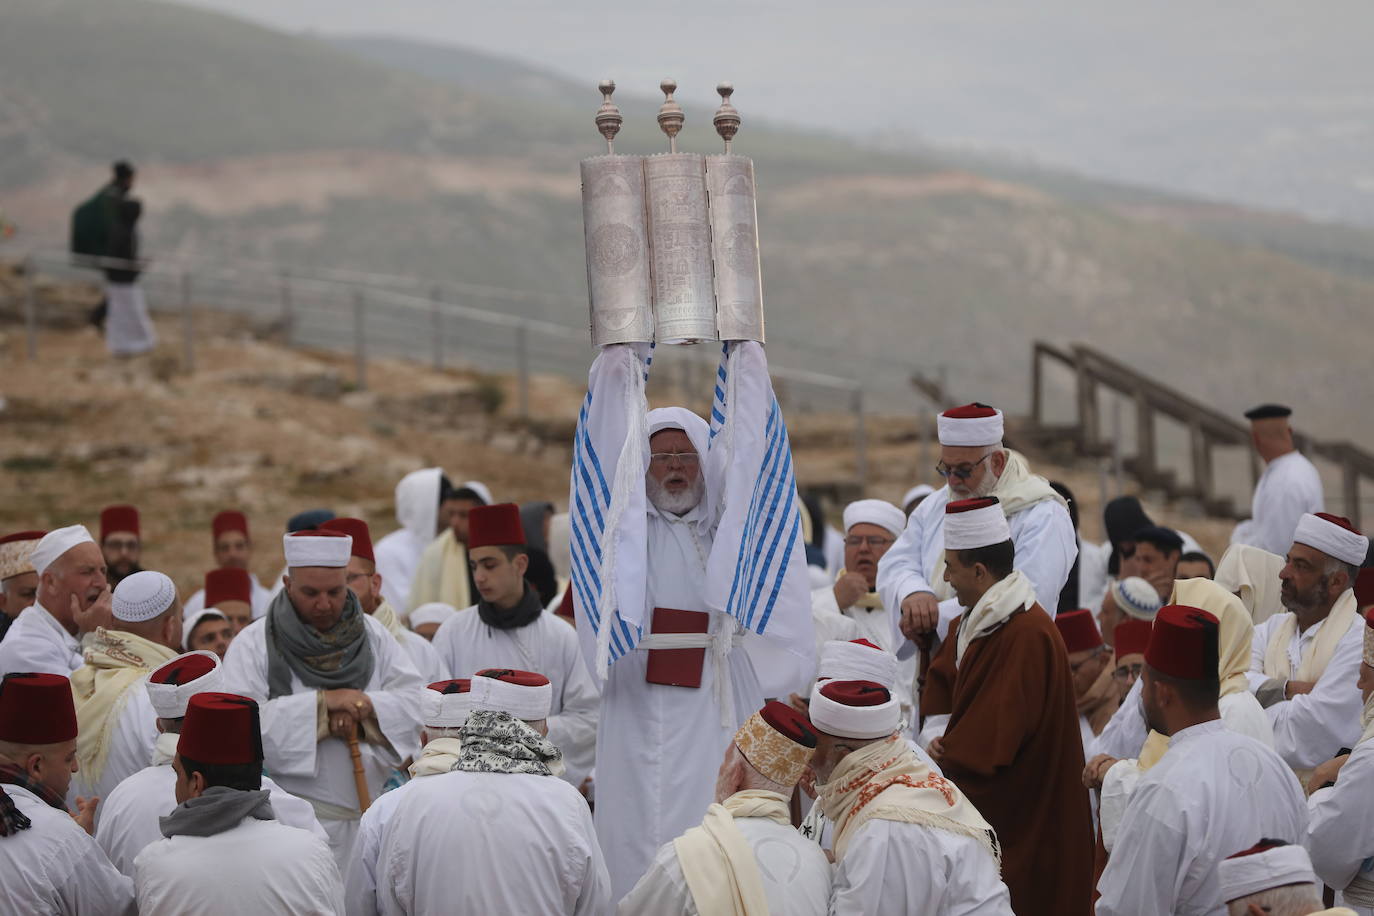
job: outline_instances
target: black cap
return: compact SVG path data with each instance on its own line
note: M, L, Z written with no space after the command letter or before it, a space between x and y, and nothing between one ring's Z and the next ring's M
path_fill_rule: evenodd
M327 508L317 508L303 511L291 517L287 523L287 533L293 533L317 528L321 525L336 518L334 511Z
M1286 406L1275 404L1262 404L1245 412L1244 416L1251 421L1258 420L1289 417L1292 413L1292 409Z
M1183 547L1183 541L1179 534L1172 529L1162 526L1153 525L1138 529L1130 539L1137 543L1150 543L1163 552L1181 552Z

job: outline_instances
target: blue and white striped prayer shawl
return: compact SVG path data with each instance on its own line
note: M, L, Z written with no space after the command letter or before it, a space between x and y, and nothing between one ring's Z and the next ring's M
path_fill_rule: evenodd
M786 428L771 387L762 347L753 341L726 345L717 377L710 427L710 444L701 467L707 480L706 506L718 523L708 562L706 607L733 615L741 626L804 658L813 650L812 624L796 486ZM570 502L574 605L590 670L601 673L639 643L647 614L647 502L644 480L648 465L647 404L644 395L650 349L644 344L605 347L594 363L575 437Z

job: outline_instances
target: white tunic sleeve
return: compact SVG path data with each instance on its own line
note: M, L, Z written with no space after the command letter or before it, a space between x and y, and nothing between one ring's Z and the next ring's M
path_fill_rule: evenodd
M1108 723L1086 751L1088 761L1101 753L1120 759L1137 758L1149 733L1141 709L1140 699L1143 686L1143 681L1138 678Z
M874 819L863 825L849 844L844 857L836 867L830 906L831 916L903 916L915 913L937 913L943 916L1012 916L1008 890L998 875L995 860L974 839L923 826Z
M1156 805L1154 799L1164 791L1158 783L1146 783L1137 788L1126 811L1112 855L1098 885L1101 896L1096 907L1096 916L1140 916L1144 914L1166 914L1175 912L1175 904L1183 895L1185 882L1190 874L1188 866L1194 857L1187 848L1187 838L1183 823L1170 815L1177 810L1178 802L1171 805Z
M1356 747L1340 772L1334 786L1314 792L1308 799L1309 823L1306 843L1316 875L1329 886L1338 890L1344 889L1365 867L1374 870L1374 806L1368 801L1374 789L1374 741L1367 741Z
M934 588L927 578L926 557L927 527L936 504L943 513L945 500L926 498L911 514L902 533L879 561L876 585L884 607L894 609L893 620L899 619L902 601L910 595L921 592L934 593ZM903 638L896 633L898 642Z
M252 698L258 702L265 757L272 762L271 771L276 776L312 776L316 770L317 728L317 691L311 690L267 700L268 685L264 622L256 622L248 626L231 642L224 661L224 690Z
M1311 692L1276 703L1266 710L1273 725L1275 748L1287 763L1296 768L1310 768L1332 758L1340 748L1353 746L1360 736L1361 697L1357 682L1362 653L1364 622L1358 615L1342 637L1330 661Z
M1056 615L1060 593L1067 581L1077 554L1077 540L1068 511L1055 500L1044 500L1010 516L1009 524L1015 549L1015 567L1029 579L1035 590L1037 601L1053 619Z
M563 674L561 695L556 704L558 712L547 720L549 740L563 751L568 781L578 787L591 772L594 764L597 727L600 708L600 695L589 671L583 663L575 631L559 621L552 621L556 627L546 627L546 632L556 634L545 651L557 654L557 667Z
M649 913L658 916L698 916L698 910L682 871L673 843L669 842L659 848L648 870L631 891L619 903L616 911L619 916L642 916Z

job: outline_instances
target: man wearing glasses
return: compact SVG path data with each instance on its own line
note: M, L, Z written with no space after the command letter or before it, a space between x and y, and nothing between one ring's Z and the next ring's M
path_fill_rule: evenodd
M141 545L139 512L133 505L116 505L104 508L100 515L101 549L106 563L108 583L112 589L125 578L141 570Z
M930 639L925 634L945 635L951 621L963 611L944 577L944 507L951 501L996 495L1005 511L1015 548L1015 566L1032 582L1039 605L1053 616L1058 596L1066 582L1077 553L1075 533L1065 502L1043 477L1032 474L1023 456L1002 446L1003 412L978 402L947 410L937 417L942 458L936 468L947 484L923 500L913 511L902 534L879 563L876 584L884 606L901 609L892 621L901 631L893 634L903 656L914 650L905 640Z

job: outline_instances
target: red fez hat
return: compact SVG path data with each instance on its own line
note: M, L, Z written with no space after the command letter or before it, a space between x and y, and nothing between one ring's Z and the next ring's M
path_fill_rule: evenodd
M100 516L100 539L102 543L108 535L117 532L130 532L138 536L140 532L140 522L138 509L131 505L115 505L103 509Z
M246 517L242 512L235 510L225 510L215 515L212 521L212 538L217 541L224 533L235 531L242 533L246 537L250 536Z
M1325 512L1317 512L1315 516L1357 534L1361 534L1350 519Z
M972 498L947 502L945 510L946 514L956 514L988 508L999 504L999 498L990 496Z
M205 586L204 607L209 608L216 607L223 601L238 601L252 604L252 588L251 577L246 569L227 567L209 571L205 577Z
M150 673L149 681L153 683L177 685L184 685L205 676L218 667L207 655L196 653L188 653L165 664Z
M320 525L318 530L339 532L352 537L351 555L375 563L375 557L368 524L364 520L356 518L335 518Z
M789 705L776 701L769 701L760 711L761 717L776 731L798 744L813 748L817 746L817 736L814 728L808 718Z
M1374 567L1359 569L1353 589L1357 602L1357 606L1362 608L1374 603Z
M819 688L821 694L843 705L856 707L877 706L889 702L891 696L889 690L876 682L868 681L830 681Z
M997 415L997 410L991 406L977 402L945 410L943 416L952 419L970 419L989 418Z
M35 530L17 532L0 537L0 544L3 544L22 541L39 540L47 534L47 531Z
M46 745L70 741L78 736L78 728L71 685L68 677L46 673L9 673L0 680L0 740L23 745Z
M1149 641L1152 628L1150 620L1126 619L1118 624L1114 632L1114 643L1115 655L1118 660L1131 655L1144 654Z
M180 756L199 763L217 765L239 765L259 763L263 760L258 704L250 698L228 693L206 692L191 696L176 751Z
M1167 676L1185 680L1212 681L1218 678L1218 643L1219 623L1216 617L1204 610L1184 605L1169 605L1162 608L1155 618L1149 642L1145 651L1145 661L1153 669Z
M441 681L439 681L428 685L428 689L447 695L453 694L470 692L471 686L471 680L467 678L461 678Z
M1089 610L1076 610L1068 612L1060 612L1054 620L1069 653L1073 653L1093 649L1105 644Z
M504 503L473 508L470 512L468 522L468 549L490 546L524 545L526 541L519 513L519 507L513 503Z
M512 669L492 668L478 671L475 676L489 678L525 687L538 687L551 684L549 679L543 675L538 673Z

